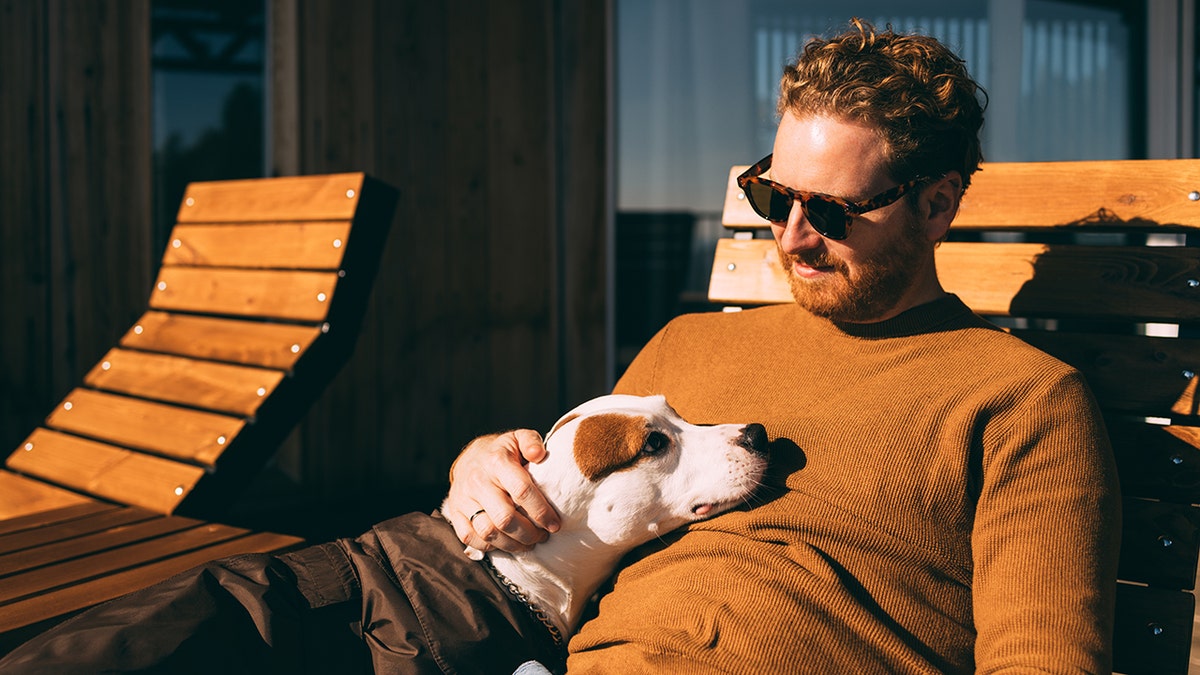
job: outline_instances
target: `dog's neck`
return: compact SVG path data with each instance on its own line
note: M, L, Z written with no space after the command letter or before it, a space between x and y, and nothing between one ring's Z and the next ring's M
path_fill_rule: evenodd
M529 551L514 554L496 550L488 554L497 571L518 587L528 596L529 603L544 611L565 639L574 632L591 597L612 573L624 552L602 542L589 530L572 527L564 521L563 528Z

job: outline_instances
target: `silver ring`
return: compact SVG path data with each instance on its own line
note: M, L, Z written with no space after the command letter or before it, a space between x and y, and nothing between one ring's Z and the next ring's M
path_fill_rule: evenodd
M479 510L472 514L468 519L470 523L473 523L474 518L481 514L485 513L485 509L479 509Z

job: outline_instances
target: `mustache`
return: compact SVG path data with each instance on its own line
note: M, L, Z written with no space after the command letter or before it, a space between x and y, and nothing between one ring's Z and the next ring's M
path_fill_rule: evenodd
M780 248L778 252L785 269L789 269L793 263L800 263L806 266L815 268L826 267L844 272L848 270L845 263L842 259L831 254L827 251L805 251L798 253L786 253Z

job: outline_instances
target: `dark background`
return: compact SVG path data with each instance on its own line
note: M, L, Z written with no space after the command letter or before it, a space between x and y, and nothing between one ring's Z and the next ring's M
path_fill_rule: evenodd
M448 465L464 443L479 433L514 427L547 428L563 410L610 387L611 275L609 3L603 0L479 0L448 3L408 0L267 0L266 83L264 174L289 175L363 170L400 189L399 205L355 355L247 495L233 505L226 519L314 537L348 533L379 517L435 505L445 488ZM153 139L152 4L149 0L4 0L0 2L0 328L0 452L9 453L144 310L165 237L161 218L176 208L156 174ZM237 153L227 142L219 158Z

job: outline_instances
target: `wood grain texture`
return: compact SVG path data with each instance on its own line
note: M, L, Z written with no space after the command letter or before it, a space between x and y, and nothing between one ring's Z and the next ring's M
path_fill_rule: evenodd
M170 513L204 475L203 468L131 451L126 449L45 429L37 429L28 438L25 445L8 458L7 466L12 470L56 484L66 486L88 494L144 508L160 513Z
M162 261L164 265L325 270L338 270L352 226L349 222L285 222L268 224L234 223L223 225L178 225L173 229Z
M134 449L138 449L200 465L213 466L227 447L233 444L247 422L243 418L159 403L101 391L78 388L71 391L46 419L47 427ZM64 405L69 402L71 406L69 410Z
M148 311L139 318L120 340L120 345L127 348L290 371L300 357L323 332L319 326L249 321L152 311ZM195 335L205 335L205 340L196 340Z
M116 348L109 351L84 378L84 383L93 388L118 392L145 398L246 417L253 417L262 403L273 393L285 376L282 371L213 362L177 356L134 351Z

